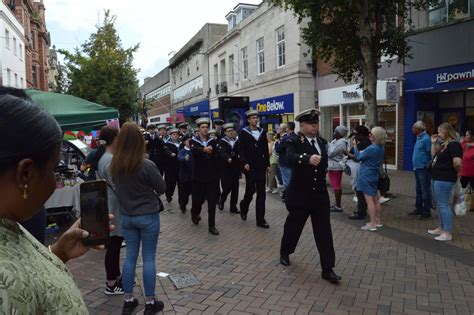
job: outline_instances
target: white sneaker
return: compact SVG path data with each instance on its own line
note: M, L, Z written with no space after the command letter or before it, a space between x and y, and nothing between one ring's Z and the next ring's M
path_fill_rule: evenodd
M376 226L377 228L381 228L385 225L381 224L377 224Z
M368 231L377 231L377 227L372 227L367 224L363 226L362 225L361 230Z
M434 238L435 240L440 241L451 241L452 239L452 235L448 233L443 232L442 234Z
M443 233L442 229L438 227L438 228L431 230L426 231L429 233L427 234L434 235L441 235Z
M275 194L279 192L278 188L275 188L272 190L272 194Z
M267 187L265 191L268 192L270 192L271 189Z
M382 204L383 204L391 200L389 199L391 198L384 197L380 197L379 201L381 205Z
M357 196L354 196L352 200L353 202L357 203L358 201L358 200Z
M278 184L277 187L279 189L283 189L284 187L284 185Z

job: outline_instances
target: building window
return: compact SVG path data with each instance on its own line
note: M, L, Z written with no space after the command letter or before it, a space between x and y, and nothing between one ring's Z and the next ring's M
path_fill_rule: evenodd
M234 77L235 73L234 72L234 55L230 55L229 58L229 80L230 84L233 84L235 82Z
M17 40L14 36L13 38L13 47L14 55L17 55Z
M6 48L10 48L10 35L8 30L6 28L5 31L5 40Z
M11 86L11 71L8 67L7 70L7 86Z
M242 73L243 79L247 79L248 77L248 56L247 47L245 47L241 49L242 65Z
M190 69L188 65L187 70L187 75L189 78L190 74Z
M18 74L15 73L14 75L15 81L15 87L19 88L18 87Z
M277 68L282 67L286 64L285 55L285 38L284 27L282 27L276 30L276 39L277 59Z
M262 37L256 41L257 57L257 74L263 74L265 71L265 67L264 48L264 38Z
M23 48L22 44L19 44L19 56L20 60L23 60Z
M20 84L21 84L20 88L24 88L24 80L22 76L20 79Z
M432 1L431 5L429 6L428 13L429 26L433 26L466 18L474 14L473 9L474 1L466 0L439 0L435 1Z
M34 87L37 87L37 71L36 66L32 66L32 82Z
M31 45L32 49L36 49L36 44L35 35L34 31L31 31L30 34Z

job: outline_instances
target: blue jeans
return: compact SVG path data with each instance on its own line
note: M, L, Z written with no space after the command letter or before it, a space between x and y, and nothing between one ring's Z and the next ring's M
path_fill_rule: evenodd
M416 189L416 211L421 214L428 215L432 214L430 210L432 205L431 198L431 175L428 170L429 169L424 168L424 169L415 169Z
M126 255L123 272L123 288L126 294L132 294L135 275L136 264L138 256L141 240L142 246L143 272L144 289L146 297L155 297L156 271L155 259L159 233L160 229L160 218L159 213L155 213L145 215L131 216L123 214L121 218L122 233L127 245L126 248Z
M282 177L283 184L285 188L285 190L288 186L290 181L291 175L291 168L283 166L280 166L280 169Z
M433 180L432 185L432 189L434 198L438 209L440 221L440 225L441 229L447 232L452 232L452 211L449 205L449 203L453 187L455 183L454 182Z

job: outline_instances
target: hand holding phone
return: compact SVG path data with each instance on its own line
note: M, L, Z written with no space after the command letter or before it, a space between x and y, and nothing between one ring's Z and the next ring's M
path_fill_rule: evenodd
M83 244L88 246L109 244L108 243L110 239L109 226L108 205L107 188L107 184L105 180L98 180L81 183L80 187L81 213L81 228L89 233L87 237L82 239Z

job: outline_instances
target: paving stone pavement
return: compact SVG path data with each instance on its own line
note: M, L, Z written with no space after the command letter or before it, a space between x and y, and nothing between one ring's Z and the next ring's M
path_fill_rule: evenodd
M217 227L222 234L218 236L210 235L207 230L206 210L202 214L203 219L197 227L192 224L189 213L181 214L174 200L161 217L161 231L157 254L157 270L166 273L190 271L200 279L202 285L176 290L168 278L157 278L157 295L165 304L164 314L474 314L474 252L471 247L461 244L440 244L427 238L422 232L422 223L404 224L401 219L411 201L406 195L398 195L383 208L386 228L374 233L359 230L361 223L348 220L346 214L333 214L332 224L336 254L336 272L343 277L341 284L336 286L320 278L321 269L310 223L305 228L295 253L290 257L292 264L289 268L278 264L279 247L287 211L276 195L267 194L267 220L272 228L267 230L256 227L253 203L246 222L242 221L238 215L230 214L227 208L222 212L217 210ZM67 264L80 288L91 314L120 314L123 296L107 296L103 294L105 273L103 265L104 252L93 251ZM141 268L138 268L137 283L135 294L139 299L138 315L142 313L144 303L143 296ZM352 205L351 195L344 195L344 205Z

